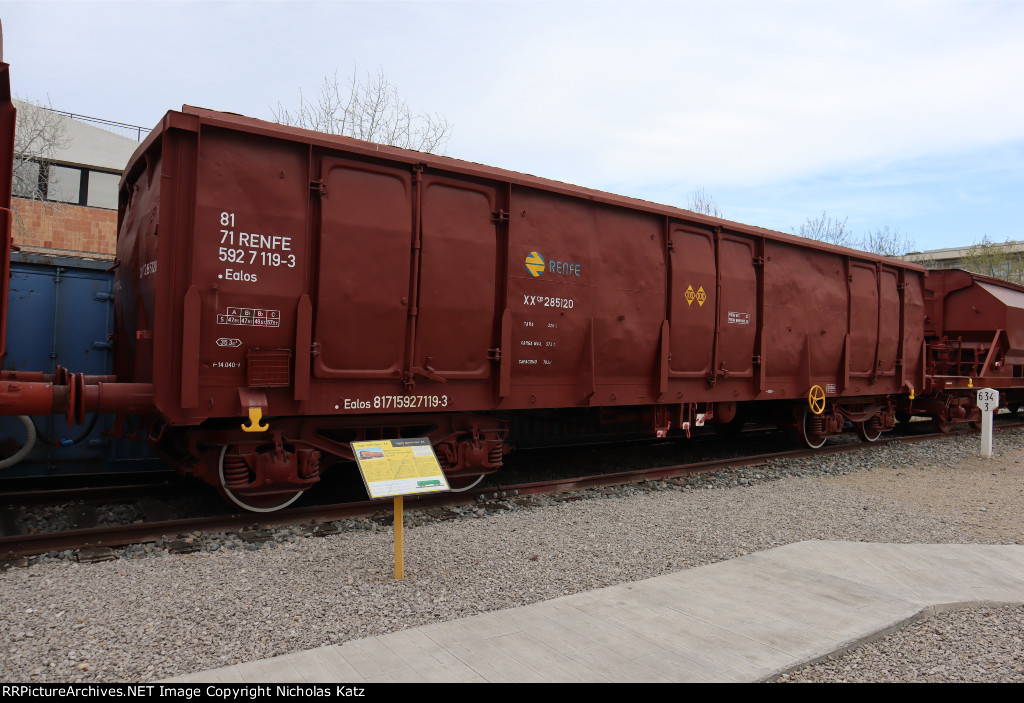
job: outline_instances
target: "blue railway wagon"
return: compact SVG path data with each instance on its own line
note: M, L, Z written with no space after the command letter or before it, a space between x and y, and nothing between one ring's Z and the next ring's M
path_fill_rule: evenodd
M11 257L7 348L2 367L6 371L41 371L54 374L58 366L91 375L108 375L112 373L111 332L113 325L113 284L112 261L53 254L14 252ZM3 470L1 477L103 473L161 467L147 446L125 440L114 441L102 433L113 423L113 416L102 416L82 427L69 427L61 414L32 417L40 435L32 452L21 463ZM25 441L25 428L16 417L1 417L0 422L0 455L12 455Z

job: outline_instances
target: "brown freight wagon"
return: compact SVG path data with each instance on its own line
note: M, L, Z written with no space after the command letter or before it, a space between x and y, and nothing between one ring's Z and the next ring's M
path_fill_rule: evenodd
M702 422L736 423L738 410L794 428L808 445L818 446L852 420L869 441L894 423L897 395L911 395L922 377L924 271L921 267L698 214L475 164L291 128L224 113L189 107L168 114L133 156L121 184L115 342L117 380L151 388L157 415L124 430L158 443L186 471L202 477L248 508L274 509L317 481L321 452L350 459L352 439L427 435L456 483L495 470L507 448L509 422L539 433L554 420L576 427L631 427L655 433L684 432Z
M1000 391L1000 405L1017 412L1024 406L1024 286L961 270L929 271L925 293L925 316L926 358L921 396L900 409L900 413L930 416L939 430L948 432L956 421L980 422L981 416L975 401L977 388L992 388Z

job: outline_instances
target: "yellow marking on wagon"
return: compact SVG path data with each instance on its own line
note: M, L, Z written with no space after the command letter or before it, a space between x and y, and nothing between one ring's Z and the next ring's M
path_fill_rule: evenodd
M533 251L525 260L525 265L530 274L534 277L539 277L541 273L545 271L546 262L537 251Z

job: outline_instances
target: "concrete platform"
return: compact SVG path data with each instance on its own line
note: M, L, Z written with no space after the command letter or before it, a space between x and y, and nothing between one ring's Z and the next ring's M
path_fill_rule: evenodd
M403 631L171 679L177 683L355 682L750 682L763 680L882 635L918 616L934 610L975 605L1024 604L1024 546L887 544L832 542L804 542L669 575L458 620L421 626Z

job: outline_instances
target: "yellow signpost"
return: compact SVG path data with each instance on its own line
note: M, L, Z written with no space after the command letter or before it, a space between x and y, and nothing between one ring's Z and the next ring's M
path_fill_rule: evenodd
M394 537L395 565L395 579L400 580L404 578L404 523L403 496L394 496L394 513L393 517Z
M429 440L425 438L377 440L352 442L351 446L369 495L373 499L393 497L394 501L395 568L395 580L404 578L403 517L403 496L442 492L451 490Z

